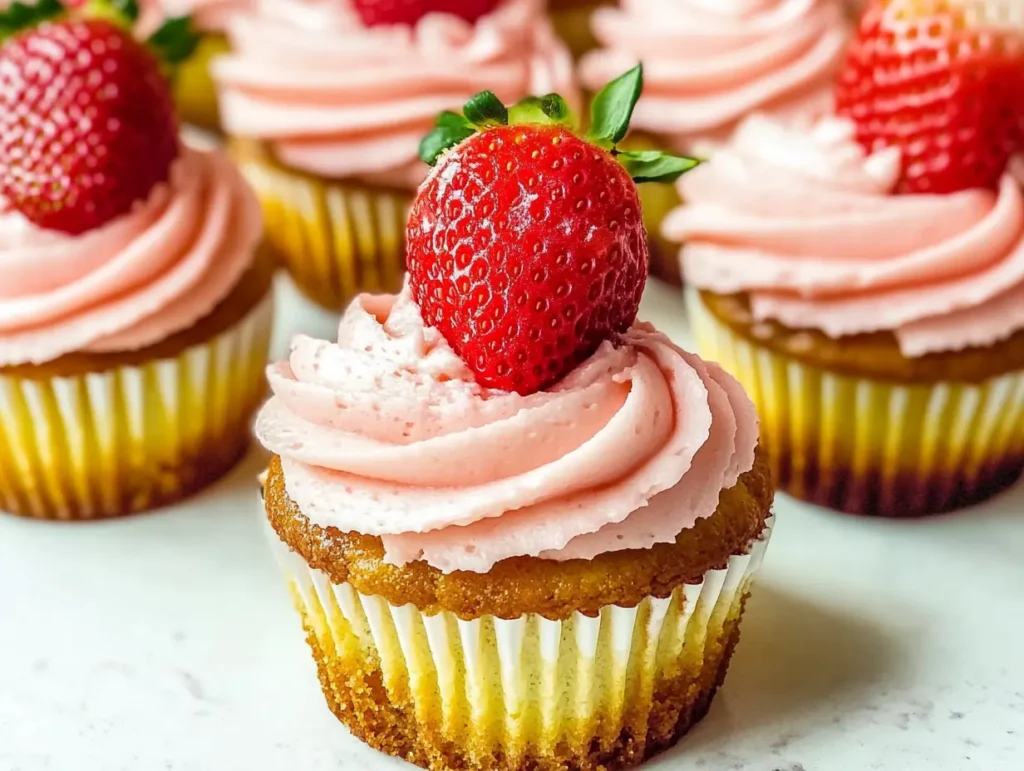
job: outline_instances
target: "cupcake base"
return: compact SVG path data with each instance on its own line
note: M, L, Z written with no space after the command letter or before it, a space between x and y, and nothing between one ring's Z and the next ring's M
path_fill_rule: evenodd
M687 311L701 354L718 361L741 382L758 407L761 418L761 442L768 452L779 487L802 500L850 513L891 517L913 517L955 510L986 500L1016 482L1024 471L1024 371L997 372L999 365L1014 360L1016 341L1005 343L1007 354L989 358L987 375L979 366L963 366L977 358L974 352L960 352L922 362L906 361L909 366L984 375L976 382L942 379L914 381L857 373L848 366L843 372L808 360L833 355L826 342L817 347L811 339L804 340L744 322L734 324L716 315L732 305L716 301L714 312L701 292L688 292ZM861 358L872 367L881 367L894 353ZM856 350L849 349L847 358L856 361Z
M267 360L273 308L270 261L262 258L218 308L193 328L144 350L121 354L74 354L44 365L0 368L0 510L37 519L85 520L122 515L172 504L221 477L243 456L249 444L251 420L264 395L263 373Z
M635 608L605 607L593 618L578 613L560 622L532 614L508 621L489 616L466 621L450 613L424 614L411 605L394 606L380 597L360 594L347 584L332 584L327 575L309 566L271 534L302 619L328 706L355 736L374 748L432 771L605 771L632 768L673 745L706 714L726 672L739 637L740 623L752 577L760 565L769 531L746 554L730 557L727 569L710 571L701 583L685 585L665 599L648 598Z
M342 310L359 292L395 292L400 291L405 268L405 227L412 191L375 187L357 182L326 179L287 168L277 162L263 143L253 140L233 139L228 143L231 153L260 198L264 214L267 238L303 293L318 304L330 310Z

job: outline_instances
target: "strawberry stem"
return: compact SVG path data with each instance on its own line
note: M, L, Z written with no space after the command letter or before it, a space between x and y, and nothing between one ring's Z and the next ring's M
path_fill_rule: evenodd
M700 163L698 159L651 150L634 152L618 150L616 146L627 134L634 109L642 91L643 79L642 65L638 65L605 86L597 95L592 104L591 129L585 137L588 141L608 151L628 171L635 182L671 182ZM444 153L477 132L500 125L558 125L573 129L576 120L565 100L557 94L525 98L509 109L491 91L484 91L469 99L463 109L463 114L447 111L440 114L433 130L420 142L419 157L433 167Z

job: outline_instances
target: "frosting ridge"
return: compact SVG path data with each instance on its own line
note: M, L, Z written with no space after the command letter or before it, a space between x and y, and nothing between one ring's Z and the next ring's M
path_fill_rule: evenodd
M224 154L184 148L172 171L170 183L158 187L129 213L96 230L75 237L38 228L13 211L0 212L0 272L5 276L0 289L0 365L46 362L72 352L103 352L132 350L154 344L197 322L228 295L252 261L263 230L258 201Z
M636 324L617 344L607 343L554 388L528 396L482 388L436 330L425 326L407 288L401 295L357 298L341 321L338 344L296 337L289 359L267 370L274 395L257 420L257 435L268 449L281 456L288 494L315 524L382 537L387 560L400 565L420 559L443 571L485 572L502 559L524 555L563 560L675 541L677 534L715 511L720 493L753 467L757 433L755 409L735 381L718 367L680 350L647 324Z
M770 110L793 121L809 121L829 111L832 103L832 78L839 65L850 30L840 0L622 0L618 7L597 9L591 23L602 48L585 55L580 64L581 81L594 89L642 59L645 67L645 89L633 117L633 127L663 136L680 150L723 140L742 117L753 110Z
M233 135L267 140L284 163L307 172L341 178L353 177L408 187L418 186L427 169L417 158L418 145L441 111L457 108L476 92L489 88L508 104L532 93L558 92L574 101L574 83L570 53L556 37L545 15L542 0L507 0L473 25L448 14L428 14L413 28L403 26L366 28L345 0L262 0L255 12L236 17L229 26L234 52L213 63L225 127Z
M833 337L892 330L904 355L911 357L1000 341L1024 326L1024 315L1017 300L1024 298L1024 193L1012 174L1005 174L998 192L976 189L948 195L893 195L902 165L898 148L868 154L855 142L853 123L829 117L808 130L785 126L764 116L752 116L739 128L730 144L679 183L686 204L670 214L662 225L666 237L685 243L682 255L685 276L696 286L720 293L749 292L755 319L774 319L793 328L816 328Z

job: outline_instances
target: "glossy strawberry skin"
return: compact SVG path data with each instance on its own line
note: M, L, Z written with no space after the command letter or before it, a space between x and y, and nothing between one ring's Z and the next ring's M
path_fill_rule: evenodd
M366 27L390 25L415 25L421 18L429 13L443 13L452 14L472 23L491 11L499 4L500 0L353 0L353 5Z
M48 21L7 41L0 50L0 192L10 205L39 226L76 235L98 228L130 210L134 202L147 198L154 186L169 179L170 168L179 151L178 126L169 87L154 56L119 27L105 20Z
M648 251L636 187L628 173L606 152L558 126L521 125L492 128L473 136L443 156L420 191L411 211L407 233L410 286L427 323L438 328L484 386L530 394L555 382L607 340L626 330L635 320L648 271Z
M856 121L858 141L870 151L897 145L903 152L903 173L898 193L947 193L978 187L996 188L1012 155L1024 146L1024 36L1008 25L998 30L971 25L962 0L876 0L866 11L839 78L836 95L838 113ZM991 12L999 0L987 0Z

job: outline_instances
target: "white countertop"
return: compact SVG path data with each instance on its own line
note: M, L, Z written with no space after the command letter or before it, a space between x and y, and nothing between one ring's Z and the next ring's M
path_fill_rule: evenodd
M264 460L255 452L232 475L191 502L153 515L80 526L38 523L0 516L0 771L401 771L411 767L376 754L349 737L324 704L300 627L263 539L255 478ZM1024 765L1024 490L1021 486L994 502L959 514L908 523L863 519L827 512L781 497L777 504L778 522L730 674L707 719L675 750L647 766L652 771L703 769L710 771L1019 771ZM296 301L293 289L283 284L280 351L289 328L331 334L334 322ZM652 285L643 315L685 342L681 304L673 291Z

